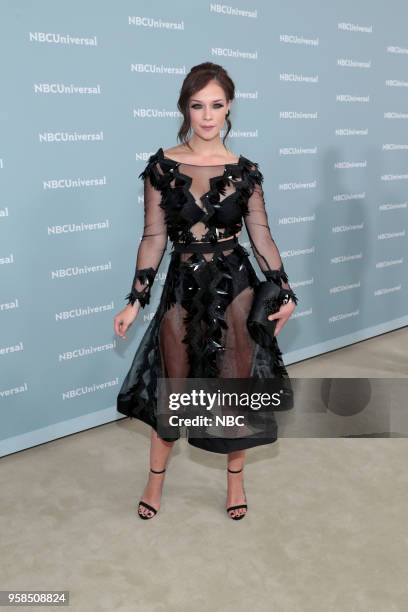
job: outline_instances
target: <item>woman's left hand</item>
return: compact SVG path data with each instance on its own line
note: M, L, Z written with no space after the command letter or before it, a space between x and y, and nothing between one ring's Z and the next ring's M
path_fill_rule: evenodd
M267 316L268 320L272 320L277 319L277 322L274 333L274 337L278 335L280 331L292 314L296 306L295 302L290 301L285 304L283 304L277 312Z

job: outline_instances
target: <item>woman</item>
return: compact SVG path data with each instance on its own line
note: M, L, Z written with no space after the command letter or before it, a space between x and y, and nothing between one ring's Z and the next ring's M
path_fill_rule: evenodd
M246 324L258 279L249 259L249 253L238 241L244 219L253 252L266 279L279 284L282 295L280 311L268 318L277 320L275 337L294 311L298 299L290 288L277 247L270 233L261 183L264 179L257 165L242 155L238 157L226 149L224 142L231 128L230 109L234 96L234 83L221 66L208 62L193 67L183 82L177 107L185 118L177 136L183 143L165 151L160 147L150 158L140 177L144 180L144 232L137 256L136 269L131 291L126 297L128 305L114 317L115 333L123 338L142 308L149 303L151 288L169 239L173 242L173 250L158 308L143 337L117 399L117 410L123 414L140 419L152 426L149 479L139 503L138 514L143 519L153 518L159 509L165 470L174 441L180 437L179 430L168 436L158 434L157 405L157 379L224 378L288 378L276 337L271 350L265 350L251 337ZM190 444L207 451L228 454L228 472L227 513L234 520L242 519L248 509L243 483L245 449L277 440L276 432L262 436L249 426L249 435L208 435L187 438ZM222 143L219 136L226 120L227 130Z

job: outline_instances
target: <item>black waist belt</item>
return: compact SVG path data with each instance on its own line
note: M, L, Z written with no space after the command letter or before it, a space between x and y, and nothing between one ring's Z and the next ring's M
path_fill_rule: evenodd
M223 240L218 241L217 243L201 242L192 242L188 245L181 243L173 243L175 253L176 252L196 252L200 253L209 252L213 252L224 249L233 247L239 244L236 236Z

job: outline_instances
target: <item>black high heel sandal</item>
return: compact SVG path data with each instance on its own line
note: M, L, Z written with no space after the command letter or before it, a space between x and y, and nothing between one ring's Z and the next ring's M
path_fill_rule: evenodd
M141 519L146 520L153 518L157 513L158 509L155 508L146 502L142 501L139 501L138 510L138 515ZM140 508L141 506L150 511L154 513L150 516L140 514ZM165 472L166 468L160 471L156 471L150 468L150 471L156 474L160 474Z
M227 513L230 518L234 520L239 520L246 516L246 512L239 515L232 516L230 515L230 511L239 509L243 508L248 509L248 505L245 503L246 504L241 504L233 506L226 508ZM242 472L243 468L240 468L242 469L236 471L229 468L227 468L228 472L233 473L238 473ZM244 487L243 487L245 498L246 498Z

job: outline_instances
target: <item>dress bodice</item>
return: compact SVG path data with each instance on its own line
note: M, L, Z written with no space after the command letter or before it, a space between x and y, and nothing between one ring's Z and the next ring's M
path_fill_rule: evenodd
M186 244L199 241L215 243L218 239L227 238L241 232L243 215L246 214L249 191L256 180L262 181L260 173L254 164L240 154L237 163L214 165L196 165L176 161L164 155L163 149L159 148L157 152L150 158L147 166L140 176L144 178L147 174L163 194L161 205L164 210L168 233L171 241Z
M279 251L270 231L262 185L264 178L257 163L241 155L235 163L203 166L179 162L165 156L161 146L150 158L139 176L144 182L144 230L137 254L136 269L131 292L127 297L132 303L138 298L142 306L149 302L151 287L169 240L186 246L194 242L218 243L218 241L238 234L245 225L253 252L262 272L268 280L279 281L283 288L290 289Z

